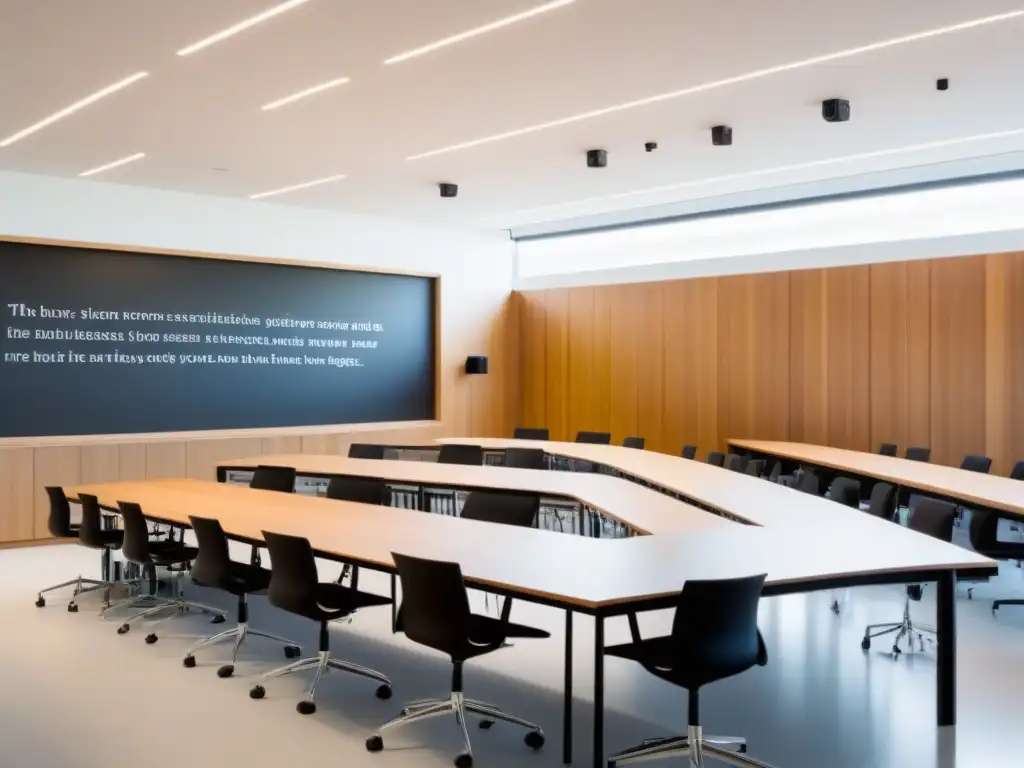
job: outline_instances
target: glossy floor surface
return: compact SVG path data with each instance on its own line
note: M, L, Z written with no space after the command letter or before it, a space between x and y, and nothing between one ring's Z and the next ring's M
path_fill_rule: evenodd
M0 551L0 655L5 669L0 690L0 766L27 768L42 766L177 768L184 765L272 768L290 764L423 768L448 765L462 746L455 720L437 719L389 735L384 753L367 754L363 740L408 700L447 695L450 669L445 659L390 633L388 609L368 610L332 630L333 655L380 670L392 678L395 694L391 701L378 701L371 682L335 673L319 684L317 714L303 717L294 708L307 680L299 677L274 680L262 702L247 696L253 676L284 661L280 647L256 639L245 648L234 679L219 679L215 673L226 648L201 653L196 669L184 669L180 658L193 637L218 631L196 615L163 623L158 644L146 645L142 626L118 637L116 619L98 619L95 600L83 599L80 613L69 614L57 593L42 610L33 605L38 588L99 570L95 554L72 545ZM1005 564L999 578L977 588L970 602L962 585L959 604L959 727L940 731L935 727L935 661L930 652L891 658L886 641L864 654L859 645L865 624L899 619L903 590L891 587L848 590L838 617L829 612L829 594L765 599L760 624L769 650L769 665L705 689L702 715L707 733L747 736L752 755L783 768L991 768L1024 763L1024 608L1006 607L995 620L990 610L992 597L1024 597L1024 571ZM563 613L517 602L512 619L552 631L550 641L525 641L467 664L467 694L544 725L549 743L537 754L524 746L520 729L500 723L487 732L471 728L477 767L526 768L561 765ZM686 729L685 693L624 661L609 658L606 664L606 752L626 748L644 739ZM575 765L590 767L592 621L576 618ZM315 650L314 625L281 613L254 597L251 625L288 636ZM665 632L671 617L658 614L642 617L644 633ZM629 639L625 620L612 620L607 628L608 644ZM931 624L935 607L927 590L924 601L914 606L915 618ZM360 585L387 594L387 577L364 572ZM191 587L188 594L230 608L225 596ZM340 566L321 562L321 578L336 579ZM479 595L473 597L478 610L496 610ZM682 766L680 759L648 764Z

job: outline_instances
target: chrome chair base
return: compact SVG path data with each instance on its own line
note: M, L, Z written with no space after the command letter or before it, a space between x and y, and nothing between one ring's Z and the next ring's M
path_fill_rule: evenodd
M607 764L608 768L670 757L688 757L688 768L706 768L705 758L712 758L725 764L742 768L773 768L770 764L745 755L746 740L738 737L703 736L701 726L688 726L688 736L648 740L639 746L618 754L608 759Z
M195 653L205 647L228 641L233 639L233 645L230 663L220 667L217 672L220 677L229 677L233 672L239 650L246 638L252 636L271 640L284 644L286 656L290 658L296 656L301 652L301 648L297 643L282 637L250 628L248 622L240 622L235 627L210 637L204 638L187 651L183 659L183 665L187 667L195 667Z
M69 587L74 586L72 597L68 605L68 611L73 612L77 611L77 596L102 589L106 590L104 602L106 606L110 606L110 590L121 585L131 585L138 581L108 581L86 578L80 576L75 579L45 588L38 592L36 606L41 607L45 606L44 594Z
M898 656L903 652L899 645L905 636L910 640L908 651L913 652L913 638L917 637L919 649L925 651L925 641L932 643L937 642L937 630L932 626L914 624L910 614L910 599L908 598L905 605L903 618L900 622L870 625L866 627L861 646L863 650L870 650L872 639L897 632L892 649L893 656Z
M225 620L227 615L226 611L178 597L166 597L158 595L145 594L136 596L125 601L105 607L101 612L100 616L105 616L108 610L121 608L146 606L144 609L128 617L118 628L118 634L125 634L130 631L131 625L139 620L153 615L162 611L174 611L168 615L159 619L156 623L160 623L176 617L192 609L214 616L214 620L218 623ZM156 633L150 633L147 637L147 643L153 643L157 641Z
M265 697L265 684L272 679L311 669L315 670L313 679L304 699L296 707L301 714L313 714L316 710L314 699L317 686L326 672L331 671L346 672L377 681L381 684L378 688L376 694L379 699L388 699L392 696L391 681L380 672L352 663L332 658L329 651L320 651L317 656L305 658L271 671L260 677L250 692L250 698L261 699Z
M536 724L505 712L496 706L465 698L463 692L452 692L449 698L429 699L410 702L404 707L399 716L381 726L376 733L367 740L367 746L370 751L377 751L383 747L382 733L389 729L425 720L452 714L461 728L464 740L464 752L458 757L470 764L472 757L472 749L467 724L467 715L474 715L480 718L479 727L486 729L493 725L495 721L507 722L527 729L526 742L531 748L538 749L544 744L544 735L542 729Z

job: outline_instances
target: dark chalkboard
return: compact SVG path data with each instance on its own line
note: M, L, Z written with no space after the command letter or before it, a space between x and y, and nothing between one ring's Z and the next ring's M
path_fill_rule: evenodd
M34 243L0 241L0 437L107 434L282 427L433 419L435 407L435 278Z

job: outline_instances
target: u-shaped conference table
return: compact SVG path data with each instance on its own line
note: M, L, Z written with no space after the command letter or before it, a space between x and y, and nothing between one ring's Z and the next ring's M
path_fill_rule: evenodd
M79 493L95 494L104 508L116 510L118 501L136 501L153 520L188 526L188 515L217 518L229 537L258 546L266 529L308 538L319 557L395 574L391 552L460 563L468 586L565 610L564 763L572 760L573 620L576 613L594 617L594 675L593 766L604 766L604 632L607 619L632 613L673 607L686 580L735 578L766 572L765 596L879 584L937 582L937 724L956 725L956 584L958 576L981 578L997 573L995 561L824 499L728 470L651 451L570 443L469 438L460 440L498 453L509 447L537 447L565 461L600 468L609 474L516 469L497 466L472 467L411 461L365 460L301 454L254 457L220 462L218 479L265 464L294 466L299 476L322 480L341 475L373 477L398 486L522 491L577 501L581 507L624 524L636 535L607 539L501 526L394 507L377 507L296 494L286 495L188 478L78 486L66 489L72 499Z

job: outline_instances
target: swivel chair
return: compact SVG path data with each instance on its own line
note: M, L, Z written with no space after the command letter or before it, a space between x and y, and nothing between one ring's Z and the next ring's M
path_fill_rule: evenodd
M377 460L383 460L385 453L385 446L381 444L370 444L354 443L349 446L348 457L351 458Z
M829 487L828 494L830 500L855 509L859 509L860 499L860 482L851 478L840 476L835 479Z
M912 446L907 448L905 455L906 460L918 461L926 463L930 461L930 447Z
M645 438L641 437L625 437L623 443L623 447L633 448L641 450L645 448Z
M1014 561L1024 560L1024 543L1020 542L999 541L998 536L998 528L1000 517L997 512L990 510L972 510L972 516L970 528L970 539L972 547L981 555L995 560ZM1024 599L1002 599L993 601L992 611L994 616L1002 605L1007 605L1019 606L1024 605ZM968 590L969 596L973 588Z
M888 443L881 443L879 450L879 455L891 457L895 457L897 455L898 447L896 444Z
M725 462L725 468L736 472L743 473L745 470L749 460L747 456L731 453L727 455Z
M725 456L723 453L715 451L716 452L709 452L706 457L706 462L710 465L721 467L724 467L725 461Z
M515 427L513 439L530 440L549 440L549 430L545 428Z
M295 488L296 470L291 467L284 467L260 465L256 469L250 482L250 488L255 489L289 493L293 493Z
M697 451L697 446L693 445L684 445L681 452L681 457L686 459L695 460Z

